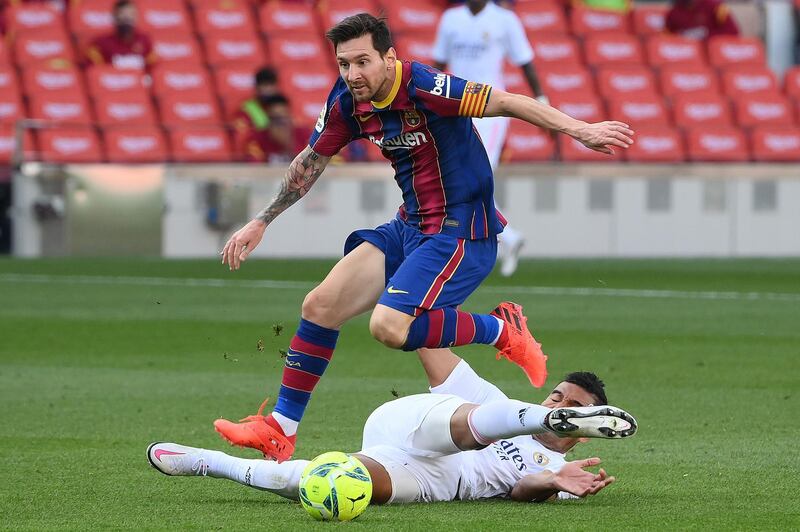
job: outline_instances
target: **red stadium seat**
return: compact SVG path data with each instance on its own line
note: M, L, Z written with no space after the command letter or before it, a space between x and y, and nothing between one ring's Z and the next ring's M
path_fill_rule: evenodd
M37 132L38 145L40 152L41 160L45 162L72 163L80 163L99 162L103 160L103 155L97 134L92 127L69 127L65 127L45 129Z
M112 11L115 0L79 0L81 1L71 3L67 13L70 31L74 34L84 39L89 40L98 35L110 32L113 28L113 20Z
M10 55L10 51L8 46L4 39L0 39L0 66L4 66L10 64L11 60Z
M547 32L558 33L567 33L568 27L563 7L559 4L551 0L542 0L534 2L520 2L516 4L515 10L527 34L531 37L537 36Z
M10 124L2 124L2 119L0 119L0 164L7 164L11 162L16 148L16 132L14 126ZM23 160L31 160L35 159L36 149L33 137L30 130L26 130L23 136L22 142L23 152Z
M574 6L570 15L570 25L573 33L578 36L585 36L592 33L601 32L628 33L630 32L629 20L627 14L617 12Z
M95 65L85 71L86 79L90 95L98 95L108 93L129 92L127 91L138 92L146 91L145 77L142 71L124 69L118 69L109 65Z
M312 62L320 65L319 59L327 56L330 52L330 48L326 47L324 43L320 37L316 35L300 34L300 35L285 37L274 37L268 38L268 46L272 63L276 65L287 65L295 63L307 63ZM327 59L323 62L327 64Z
M14 42L14 52L17 65L27 65L31 63L46 60L59 59L67 61L74 61L75 57L72 45L68 38L63 32L43 31L30 32L17 36Z
M673 116L675 124L680 127L711 126L729 126L733 124L730 106L725 98L718 95L710 95L687 94L676 97L673 103Z
M651 95L649 96L623 96L609 100L608 105L608 115L610 119L624 122L630 124L634 130L641 126L650 126L667 125L670 121L662 97L658 95Z
M5 124L12 124L18 120L24 118L26 113L25 112L20 94L11 90L0 91L0 123Z
M631 97L658 94L653 74L650 68L639 65L608 66L597 71L597 81L600 94L605 98Z
M108 161L114 163L151 163L167 161L168 155L164 134L158 126L145 126L120 127L112 127L104 129L103 135Z
M637 35L646 36L663 33L664 31L666 14L670 8L666 5L656 5L638 4L633 7L632 16L633 30Z
M90 125L93 120L87 100L83 94L71 93L39 93L29 96L29 114L30 118L52 122L59 122L82 125Z
M43 31L53 34L61 35L65 33L64 18L61 12L54 4L43 2L25 2L7 7L5 11L5 20L8 34L17 37L26 33Z
M588 35L584 42L584 51L587 64L595 67L606 65L637 64L643 63L643 54L639 39L633 36L624 34L611 34L605 33Z
M669 64L661 68L659 72L659 79L662 93L669 98L673 98L682 94L720 94L718 78L710 68L700 65L691 65Z
M345 18L362 12L366 12L377 16L379 12L377 5L371 0L319 0L318 5L324 32Z
M516 162L549 161L553 159L555 143L551 135L547 132L519 120L513 120L510 125L501 158L502 162Z
M751 135L753 151L753 158L758 161L777 162L800 162L800 128L792 126L764 126L755 127Z
M531 44L535 54L534 62L537 66L542 66L549 63L564 64L568 63L581 64L582 60L577 43L573 38L567 35L543 35L539 36L532 36L531 40Z
M551 105L565 113L577 119L589 122L595 122L605 120L606 115L601 102L595 95L588 93L581 94L579 93L564 95L557 93L549 96Z
M646 51L649 64L654 67L659 67L670 64L680 64L681 66L705 64L705 60L701 46L699 42L695 40L679 36L671 35L653 35L646 40Z
M161 33L154 35L152 39L153 45L153 49L158 59L157 63L176 62L183 64L187 63L199 63L203 62L203 56L197 40L192 33L184 32L170 32L168 33Z
M300 127L313 127L317 120L323 107L326 103L329 90L313 94L309 94L305 95L301 98L297 97L291 97L290 102L291 112L296 125Z
M204 37L206 55L209 65L213 66L227 63L242 62L258 63L266 61L262 42L256 35L235 31L233 32L218 32Z
M591 150L575 139L566 135L559 135L557 139L562 161L567 162L616 162L621 161L623 149L618 148L614 148L614 154L611 155Z
M280 71L279 84L284 94L301 96L308 93L317 93L330 91L337 79L337 75L327 69L320 69L315 65L309 65L303 68L285 68Z
M183 64L172 63L168 64L158 65L153 69L152 78L152 86L153 92L156 97L169 93L190 92L205 92L210 95L213 94L213 88L210 77L207 70L204 66L197 64Z
M784 75L784 93L788 96L796 100L800 101L800 65L789 68Z
M102 125L107 126L138 125L154 125L158 122L149 96L144 91L132 92L107 93L93 97L93 103L98 122Z
M749 160L750 156L748 146L743 132L739 128L720 126L703 126L693 128L687 131L687 139L688 159L692 161L727 162L743 162Z
M526 95L527 96L533 96L532 91L523 72L519 67L506 63L504 65L503 78L505 85L505 90L513 93ZM536 72L541 78L541 68Z
M193 127L191 128L174 128L170 130L169 135L172 147L173 159L178 162L225 162L233 159L229 137L224 128L220 127Z
M736 98L742 95L763 95L767 94L774 95L779 94L777 82L775 75L770 69L765 66L734 66L723 71L721 76L724 93L732 98Z
M221 120L216 100L206 90L192 93L169 93L162 96L158 101L162 123L169 126L180 125L218 125Z
M595 92L594 81L590 73L586 67L576 64L566 64L562 65L554 64L548 64L536 70L542 89L546 95L558 95L563 98L575 95L592 94Z
M407 60L415 60L427 64L433 63L433 51L434 41L433 36L428 36L415 34L397 38L397 52L400 59Z
M249 34L256 34L256 26L252 18L250 5L242 3L235 3L228 0L219 0L218 2L205 4L195 7L195 17L197 30L200 35L206 35L217 32L228 32L239 31Z
M434 0L406 0L401 2L385 2L384 6L391 31L395 34L401 35L407 33L426 33L434 36L443 10Z
M228 65L216 69L213 74L216 91L222 101L223 113L226 120L230 119L238 110L243 101L253 96L254 88L254 74L258 68L258 65L240 64Z
M635 143L624 151L625 157L629 162L652 162L677 163L686 160L686 152L682 136L676 129L662 125L654 125L636 128Z
M14 69L9 65L0 64L0 94L11 96L20 96L20 89Z
M753 37L714 36L708 42L708 49L709 61L712 66L719 68L724 68L733 65L742 65L746 64L762 66L766 64L765 57L764 46L761 40Z
M161 33L184 32L188 32L192 31L192 23L187 9L182 0L137 0L136 4L139 12L138 21L138 28L145 33L151 34L151 36Z
M738 124L743 127L749 127L763 125L794 125L795 122L793 114L793 110L788 99L783 96L753 96L748 95L737 98L734 102L734 111Z
M83 94L83 88L80 77L80 73L70 64L65 64L57 62L48 62L38 64L28 65L22 72L22 85L26 94L30 95L41 92L50 92L79 94Z
M269 36L289 36L303 34L318 36L324 33L319 27L316 15L310 5L306 4L276 0L263 3L259 10L260 30Z

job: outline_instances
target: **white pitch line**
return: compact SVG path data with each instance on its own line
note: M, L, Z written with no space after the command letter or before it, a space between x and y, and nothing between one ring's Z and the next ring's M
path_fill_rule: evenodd
M552 296L641 298L758 301L800 302L800 293L713 291L695 291L640 289L626 289L574 287L516 286L484 285L478 289L484 292L503 294L518 294ZM21 274L0 274L0 283L75 284L190 287L240 288L310 290L319 283L265 279L261 280L248 280L197 278L143 277L125 276L92 276Z

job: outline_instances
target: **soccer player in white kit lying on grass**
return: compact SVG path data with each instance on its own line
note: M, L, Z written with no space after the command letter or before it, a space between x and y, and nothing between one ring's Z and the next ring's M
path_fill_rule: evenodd
M615 480L602 469L594 473L584 469L600 464L599 457L566 462L565 453L586 438L627 438L638 430L634 418L619 408L607 406L603 383L592 372L569 373L540 406L509 399L497 387L478 376L466 362L450 352L426 350L420 354L431 385L431 393L407 396L381 405L369 417L364 427L362 449L354 455L368 468L373 484L372 504L508 498L519 501L542 501L559 498L575 498L595 494ZM172 443L153 443L147 449L147 458L155 468L168 475L225 478L297 501L299 480L309 460L272 461L233 457L222 452L195 448Z

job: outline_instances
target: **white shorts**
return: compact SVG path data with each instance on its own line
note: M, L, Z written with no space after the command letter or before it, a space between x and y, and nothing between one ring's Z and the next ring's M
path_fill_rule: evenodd
M467 401L454 395L436 394L419 394L401 398L381 405L373 412L365 423L361 453L384 465L392 480L393 494L389 502L429 502L451 500L457 497L460 479L460 464L459 451L450 437L449 424L454 412ZM426 445L435 440L437 445Z
M490 162L493 171L497 170L505 142L506 136L510 121L508 117L487 117L489 118L473 119L473 123L478 131Z

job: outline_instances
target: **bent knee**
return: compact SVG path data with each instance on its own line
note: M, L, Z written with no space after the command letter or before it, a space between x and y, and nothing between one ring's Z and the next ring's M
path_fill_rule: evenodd
M370 332L373 337L380 342L388 347L398 349L403 347L406 341L408 330L402 323L398 323L381 316L377 316L373 313L370 323Z
M336 298L318 287L307 294L302 305L301 312L303 319L324 327L336 327Z

